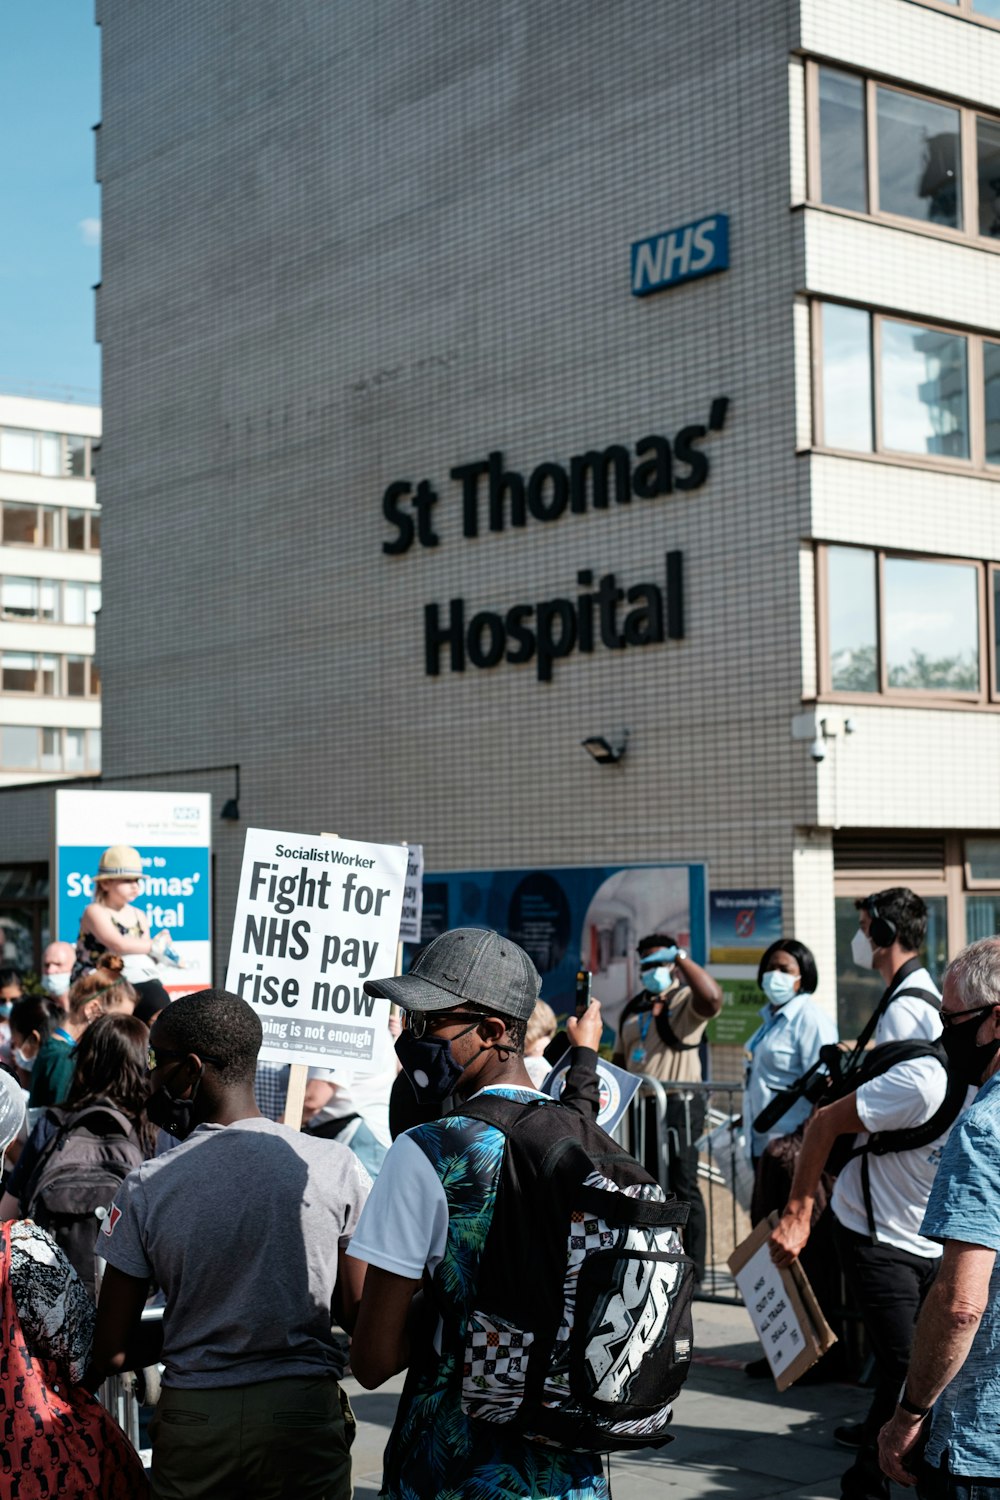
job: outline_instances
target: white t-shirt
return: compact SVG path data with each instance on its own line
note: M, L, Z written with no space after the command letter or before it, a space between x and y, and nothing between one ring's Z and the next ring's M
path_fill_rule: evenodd
M930 1144L915 1150L868 1156L871 1195L878 1241L927 1259L941 1255L941 1246L921 1236L919 1230L947 1136L947 1132ZM855 1093L857 1112L867 1131L907 1129L926 1123L944 1102L948 1079L943 1067L931 1057L900 1063L877 1078L861 1085ZM845 1228L867 1237L869 1228L862 1184L862 1157L852 1159L838 1177L832 1199L833 1213ZM859 1145L866 1137L858 1134L854 1141ZM966 1103L970 1103L975 1091L971 1090Z
M394 1065L379 1073L353 1078L349 1081L339 1082L336 1070L310 1068L308 1078L332 1082L335 1086L335 1091L328 1103L316 1112L312 1119L314 1126L355 1113L361 1116L381 1145L388 1149L392 1143L389 1125L389 1098L397 1073Z
M936 1041L942 1033L942 1025L938 1011L926 1001L900 992L900 998L892 999L876 1028L873 1040L876 1046L890 1041L911 1040ZM899 987L899 992L915 989L929 991L940 998L938 989L926 968L920 968L908 976Z

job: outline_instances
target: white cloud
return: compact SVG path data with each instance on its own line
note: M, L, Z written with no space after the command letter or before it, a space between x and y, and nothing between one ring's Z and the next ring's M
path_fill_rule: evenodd
M83 241L86 245L96 245L100 243L101 233L101 219L89 217L80 221L79 227Z

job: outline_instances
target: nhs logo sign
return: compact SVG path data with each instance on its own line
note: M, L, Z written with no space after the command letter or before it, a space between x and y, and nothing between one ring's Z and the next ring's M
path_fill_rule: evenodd
M634 296L642 296L726 269L729 263L729 216L719 214L690 224L667 230L632 243L631 248L631 291Z

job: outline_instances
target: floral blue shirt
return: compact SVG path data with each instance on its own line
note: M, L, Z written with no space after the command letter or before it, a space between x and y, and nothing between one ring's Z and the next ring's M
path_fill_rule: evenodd
M443 1352L435 1352L430 1331L413 1359L386 1452L382 1495L400 1500L504 1500L610 1500L598 1456L551 1449L498 1431L463 1414L461 1400L466 1323L476 1295L479 1265L493 1215L505 1144L502 1132L479 1121L453 1116L408 1131L406 1139L416 1144L431 1163L445 1191L449 1213L445 1254L433 1274L434 1300L444 1319ZM511 1098L531 1097L525 1090L506 1088L498 1091Z
M981 1087L972 1105L956 1123L945 1146L920 1231L929 1238L982 1246L1000 1252L1000 1077L997 1073ZM1000 1253L992 1271L987 1308L964 1364L935 1405L925 1457L929 1463L955 1475L995 1478L1000 1475L1000 1428L996 1417L1000 1409Z

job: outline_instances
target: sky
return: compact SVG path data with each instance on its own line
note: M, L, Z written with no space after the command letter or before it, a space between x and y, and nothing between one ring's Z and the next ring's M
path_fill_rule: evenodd
M0 16L0 136L3 164L2 218L0 232L0 392L67 398L69 387L77 400L99 400L100 352L94 340L94 284L100 280L100 191L94 180L93 126L100 120L100 32L94 23L94 0L3 0Z

